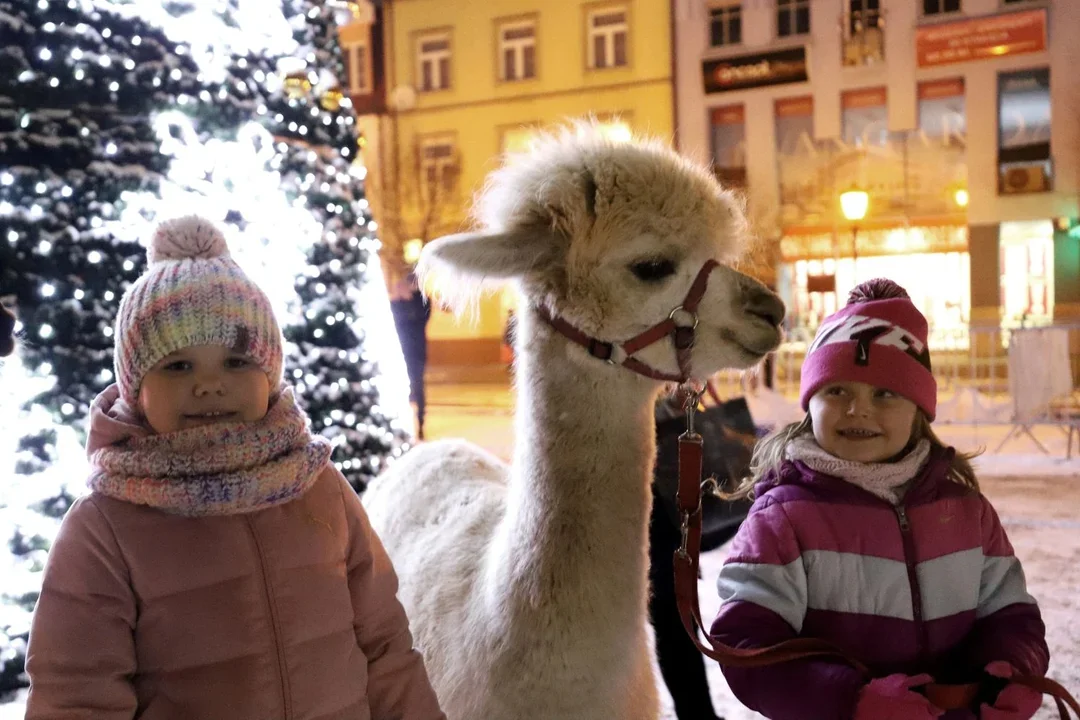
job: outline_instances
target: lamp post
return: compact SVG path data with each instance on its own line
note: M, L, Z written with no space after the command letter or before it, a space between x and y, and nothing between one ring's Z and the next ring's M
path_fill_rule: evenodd
M857 244L858 222L865 218L868 208L869 197L866 191L855 186L840 195L841 210L845 218L852 223L852 242L853 264L857 261Z

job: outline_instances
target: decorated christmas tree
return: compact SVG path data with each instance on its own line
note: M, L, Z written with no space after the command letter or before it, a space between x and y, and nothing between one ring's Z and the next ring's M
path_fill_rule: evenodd
M311 180L304 189L308 207L325 231L321 240L310 247L306 273L297 278L296 289L302 310L299 321L285 328L286 338L297 345L288 367L315 428L335 444L334 462L359 492L402 447L403 432L391 418L408 417L407 381L400 358L379 365L372 349L398 349L376 253L379 246L363 192L363 169L353 163L357 142L352 107L341 91L340 80L345 78L341 54L336 42L336 24L344 13L332 5L288 1L293 17L303 15L308 22L293 25L295 38L309 62L307 82L297 82L287 103L300 128L309 127L301 136L293 129L288 143L307 145ZM304 71L296 67L290 76L296 80ZM386 407L387 399L397 397L397 406Z
M111 328L122 292L144 267L143 241L160 220L195 211L223 227L234 256L269 294L290 341L286 368L318 430L336 443L334 460L357 488L404 447L406 437L394 417L407 412L407 385L378 268L378 244L363 195L363 169L354 167L355 119L338 86L342 63L334 44L334 12L314 3L235 0L159 3L91 0L0 0L0 27L4 28L0 78L0 295L13 300L23 326L18 357L0 362L0 545L0 623L0 695L26 682L22 661L31 613L40 585L40 572L63 514L85 487L86 467L81 447L88 402L112 380Z

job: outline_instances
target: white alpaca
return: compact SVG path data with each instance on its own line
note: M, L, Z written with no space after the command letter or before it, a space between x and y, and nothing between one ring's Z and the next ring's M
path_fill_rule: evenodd
M401 576L400 592L437 693L450 720L656 720L659 710L647 639L647 529L654 450L653 402L664 383L602 360L554 329L541 313L560 317L589 337L622 342L663 321L684 300L699 270L709 283L698 308L696 340L687 357L694 377L703 378L724 367L749 367L777 346L784 305L760 284L722 264L702 271L708 260L730 261L740 251L744 227L739 205L709 174L657 143L607 141L588 125L546 138L492 174L477 204L484 230L442 238L426 247L420 267L447 297L464 304L484 281L516 280L523 297L517 333L515 447L511 466L463 440L419 445L367 490L364 503ZM664 338L634 355L650 367L671 375L680 375L672 339ZM674 318L686 326L692 319L680 311Z

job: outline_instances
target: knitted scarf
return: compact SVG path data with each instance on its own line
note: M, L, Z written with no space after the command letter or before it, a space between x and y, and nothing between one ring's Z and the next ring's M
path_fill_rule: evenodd
M284 387L262 419L252 423L220 423L163 434L153 434L120 396L115 384L96 398L91 409L91 430L88 448L91 470L88 484L93 490L114 498L184 516L213 516L245 513L281 504L301 495L314 484L332 453L328 440L309 433L306 416L297 405L291 388Z
M899 505L910 483L925 464L930 452L930 442L925 439L920 440L911 451L895 462L865 463L841 459L822 449L810 433L798 436L789 442L785 451L788 459L800 462L815 471L842 479L867 491L893 505Z

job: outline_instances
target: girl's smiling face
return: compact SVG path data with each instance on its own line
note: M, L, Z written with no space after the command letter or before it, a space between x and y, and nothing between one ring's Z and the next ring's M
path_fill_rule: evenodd
M809 408L815 438L819 446L831 454L845 460L868 463L886 461L899 455L910 442L918 409L914 402L885 389L859 382L838 382L824 386L810 399Z
M266 415L269 404L270 384L265 371L248 356L220 345L201 345L184 348L161 359L144 377L139 392L139 407L152 429L160 434L222 422L256 422Z

